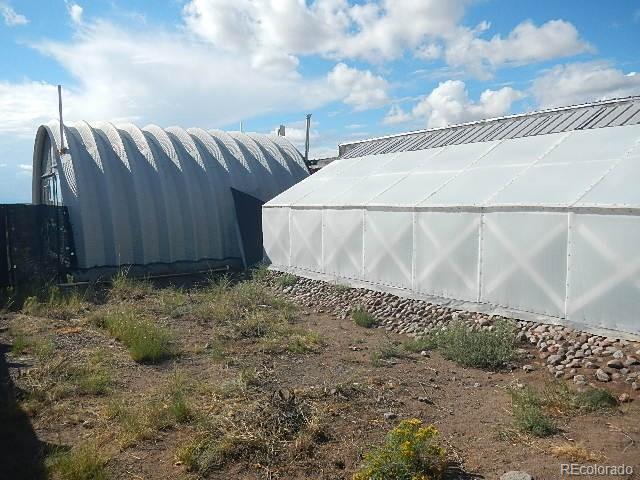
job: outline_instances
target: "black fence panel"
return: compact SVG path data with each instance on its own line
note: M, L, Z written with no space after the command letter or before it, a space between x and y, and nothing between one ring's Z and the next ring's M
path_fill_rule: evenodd
M66 275L75 267L75 256L73 246L72 235L67 208L45 205L16 205L0 205L0 235L3 239L0 243L4 255L0 251L0 271L0 286L17 286L40 282L57 282L66 280ZM5 274L3 265L7 266Z

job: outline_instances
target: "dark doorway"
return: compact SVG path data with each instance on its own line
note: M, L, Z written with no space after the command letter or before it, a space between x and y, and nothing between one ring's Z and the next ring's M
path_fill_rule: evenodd
M253 265L263 260L262 208L264 202L252 196L232 188L232 193L234 201L236 214L237 219L245 255L247 266Z

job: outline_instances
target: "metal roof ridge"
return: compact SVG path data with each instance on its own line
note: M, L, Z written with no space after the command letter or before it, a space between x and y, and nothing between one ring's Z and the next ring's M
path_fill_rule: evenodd
M347 145L356 145L362 143L399 137L445 130L476 125L498 121L526 117L541 114L558 112L611 104L640 101L640 95L632 95L632 96L601 100L587 103L564 106L534 111L484 119L439 127L424 129L410 131L352 141L340 143L339 147Z

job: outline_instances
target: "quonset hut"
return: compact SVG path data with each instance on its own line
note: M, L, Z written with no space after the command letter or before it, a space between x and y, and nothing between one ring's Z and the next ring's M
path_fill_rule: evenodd
M341 158L268 202L263 208L265 251L275 268L308 277L358 285L471 310L507 314L517 318L573 325L592 331L606 330L640 335L640 96L489 120L362 141L340 146Z
M67 207L73 238L77 278L97 276L123 266L131 266L142 273L169 273L207 269L222 266L243 266L262 259L261 204L309 175L302 156L284 137L171 127L166 129L151 125L141 129L133 125L91 124L82 122L64 127L66 154L59 155L61 144L58 123L43 124L38 130L34 147L32 199L34 204L61 204Z

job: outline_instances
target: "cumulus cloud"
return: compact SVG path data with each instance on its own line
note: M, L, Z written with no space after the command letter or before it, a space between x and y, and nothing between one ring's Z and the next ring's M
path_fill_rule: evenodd
M293 104L296 110L316 107L350 94L332 89L326 78L321 76L305 79L282 75L264 70L258 74L249 59L219 51L180 33L158 30L132 31L105 22L89 23L84 22L70 41L43 41L36 48L65 67L75 82L64 89L65 120L98 120L131 121L142 124L153 122L163 125L174 124L209 127L227 124L275 111L291 111ZM33 134L38 124L57 116L57 96L54 85L35 82L0 83L0 132Z
M247 52L254 54L266 51L278 51L291 55L308 55L317 54L338 59L362 59L375 62L397 58L408 49L412 50L423 46L430 38L442 36L453 30L463 14L464 0L453 0L445 2L437 0L426 0L411 2L394 0L378 1L368 1L352 5L345 0L318 0L309 3L297 0L240 0L229 2L225 0L191 0L185 6L183 11L186 26L199 37L221 48Z
M491 27L486 21L474 29L460 28L454 37L450 38L444 54L448 64L457 67L465 67L475 74L480 77L488 77L498 67L508 64L521 64L532 63L594 51L593 47L581 38L576 28L570 23L563 20L551 20L539 26L530 21L522 22L517 26L504 38L500 35L493 36L489 41L479 37L482 33Z
M29 21L26 16L18 13L8 4L0 1L0 13L2 14L5 24L10 27L15 26L26 25Z
M388 101L388 93L387 95L388 83L384 78L375 75L369 70L360 70L350 67L343 63L339 63L330 71L327 78L330 86L338 93L345 98L342 100L356 110L362 110L379 107Z
M510 112L513 103L524 96L524 93L509 87L504 87L498 90L488 89L482 92L478 100L474 101L470 98L464 82L457 80L450 80L441 83L428 95L416 104L409 113L404 111L399 107L393 106L383 121L388 124L400 123L412 120L420 120L426 122L427 127L432 128L504 115Z
M71 18L74 23L78 24L82 23L83 9L83 7L75 3L73 3L68 5L68 11Z
M573 104L640 94L640 74L633 72L625 73L607 63L597 62L577 63L556 66L534 80L531 91L539 106L543 108Z
M408 53L420 59L429 61L442 58L451 66L469 71L479 77L489 77L496 68L506 65L532 63L592 51L592 47L582 39L574 25L564 20L552 20L538 26L531 21L522 22L505 36L495 35L489 39L481 38L490 28L489 22L482 22L475 29L461 25L467 0L442 1L438 0L407 1L393 0L369 0L352 5L345 0L318 0L311 2L296 0L190 0L183 9L184 22L189 31L220 48L268 59L267 53L278 52L278 59L308 55L318 55L339 60L357 59L377 63L396 59ZM290 68L297 66L295 61L277 65Z

